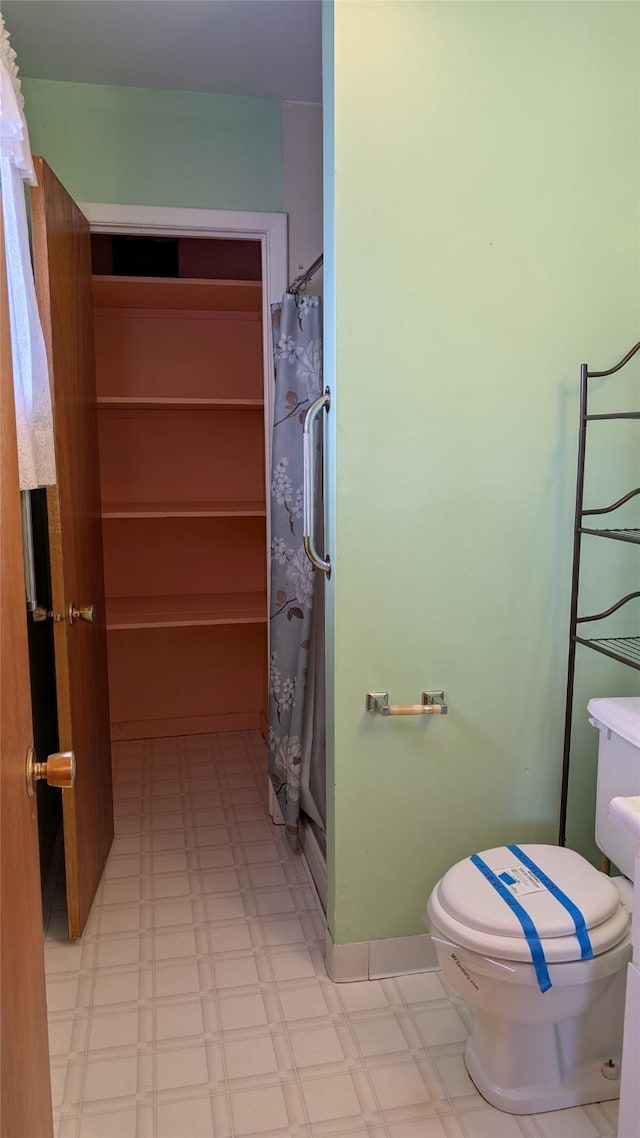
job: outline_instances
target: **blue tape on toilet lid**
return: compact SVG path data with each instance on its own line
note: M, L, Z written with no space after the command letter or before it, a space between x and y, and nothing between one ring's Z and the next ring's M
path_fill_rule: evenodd
M591 959L594 954L585 919L583 914L572 898L567 896L558 886L519 846L510 844L507 848L551 894L554 898L569 914L573 920L582 959ZM517 885L517 880L511 879L510 884Z
M496 875L479 855L472 855L470 861L505 903L520 925L527 943L535 971L539 989L543 994L551 988L552 984L542 943L534 923L526 909L519 903L511 891L509 880L513 885L517 884L517 879L507 872Z
M594 930L610 922L614 939L620 907L619 894L614 884L574 851L561 847L522 843L517 849L542 872L540 878L508 848L504 846L482 851L478 855L515 898L531 919L541 940L571 940L576 945L571 958L580 959L584 950L578 941L575 911L560 903L541 878L550 879L580 914L586 930ZM450 869L439 882L437 890L439 907L456 923L489 937L525 941L521 923L491 883L479 876L477 869L467 857ZM509 886L502 874L512 881Z

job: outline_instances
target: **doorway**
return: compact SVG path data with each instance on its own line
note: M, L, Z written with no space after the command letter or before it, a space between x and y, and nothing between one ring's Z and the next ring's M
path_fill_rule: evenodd
M52 184L47 186L50 194L54 190L57 196L63 195L66 212L73 214L75 229L86 224L83 217L89 217L91 222L91 228L98 234L113 233L128 237L142 236L152 240L160 238L181 238L194 239L200 242L200 248L205 244L203 239L233 242L245 242L246 247L253 245L254 262L255 266L255 246L260 248L260 273L262 281L262 305L264 309L262 321L255 319L255 313L249 315L249 320L253 320L254 326L262 330L262 348L263 366L262 371L265 377L269 375L272 361L271 332L269 321L266 317L269 313L269 305L273 297L279 297L286 284L286 217L281 215L263 214L248 214L217 212L183 209L167 209L114 206L82 206L83 216L79 212L73 213L75 206L68 197L64 198L64 191L44 167L42 173L44 182ZM149 406L149 402L153 403L155 397L152 393L147 396L134 388L130 403L118 407L117 402L127 398L126 391L109 390L108 386L102 395L106 403L100 407L99 414L113 420L119 417L127 417L142 411L150 415L155 415L156 421L165 414L164 434L167 435L166 424L166 415L180 412L183 419L195 419L196 415L192 414L193 409L188 404L176 406L171 404L171 394L165 389L164 393L166 406ZM153 505L157 503L158 494L128 494L108 494L109 506L124 502L124 518L113 518L105 519L105 525L116 525L121 522L132 523L132 526L147 522L151 525L165 520L180 525L189 525L192 521L205 522L212 521L207 518L176 518L165 519L153 516L153 509L150 518L132 518L131 505L140 502ZM123 550L128 556L134 544L130 537L124 542L114 542L115 574L116 584L112 598L116 603L116 625L118 621L118 605L120 605L120 617L124 608L124 628L114 628L112 632L139 633L143 630L147 633L164 633L165 629L152 628L132 629L125 621L131 617L132 605L125 605L127 600L140 595L140 591L136 587L130 588L129 582L119 593L117 586L118 560ZM269 468L269 425L271 417L271 391L269 383L265 382L263 390L263 399L256 398L253 406L248 407L247 414L257 415L257 406L261 405L261 411L264 423L264 435L262 439L255 429L255 419L253 425L254 437L256 441L256 452L260 452L261 445L264 458L264 477L258 468L253 468L254 487L260 479L262 494L266 472ZM91 605L83 602L91 599L91 595L100 594L101 589L75 586L72 593L80 602L73 614L75 627L72 636L80 636L81 640L75 643L82 645L82 624L87 635L91 627ZM89 311L85 313L84 301L82 307L83 319L71 336L65 332L65 339L61 339L61 331L55 344L78 344L80 339L87 340L83 329L93 322L93 313L91 303L92 284L90 274L90 249L87 260L89 276L81 291L89 301ZM121 446L120 451L125 458L118 464L118 454L110 472L124 481L125 470L142 472L143 478L147 469L145 464L133 461L137 457L132 447L127 457ZM173 546L179 546L180 542L164 542L171 547L173 563L168 556L155 558L158 568L167 574L178 570L178 557ZM208 282L204 280L183 278L189 285L190 299L198 290L207 292L213 289L220 292L219 281ZM203 414L221 414L233 409L228 405L212 407L206 405L206 395L204 395L205 406L197 407L198 417L198 429L202 435ZM144 286L162 288L166 285L174 289L178 282L167 282L157 277L158 265L144 268L149 272L149 279ZM245 272L246 280L237 287L243 294L246 302L248 294L249 300L253 305L251 294L255 294L256 281L251 279L253 273ZM101 278L100 287L108 292L113 285L117 288L116 274L103 272L96 275ZM143 549L139 560L130 556L131 572L137 572L139 578L145 568L146 551ZM66 372L65 366L61 365L57 370L59 380L58 403L65 398ZM209 631L209 627L196 625L180 629L190 635ZM98 455L99 447L97 442L91 452L91 461L98 477ZM180 672L178 686L182 685L182 691L192 697L191 686L184 680L184 676ZM96 252L97 262L96 267L104 271L108 266L104 260L104 249L102 249L102 259L101 263L99 248ZM164 502L172 502L175 496L172 479L170 488L162 497ZM241 518L213 518L217 522L231 524L232 521L244 522L248 519ZM193 570L203 572L202 567L198 563L198 559L195 555L191 560ZM262 624L261 633L265 635L265 617L260 621L256 621L252 618L246 624ZM147 436L140 436L148 449L153 442L153 438L149 438L151 432L147 431ZM167 477L162 464L156 461L155 469L161 473L161 477ZM126 281L126 288L136 288L136 281L130 276ZM268 518L262 517L262 525L268 537L269 524ZM155 594L151 591L151 595L176 596L166 589L162 594L157 588ZM81 931L83 920L73 923L78 931L71 934L76 936ZM104 605L101 605L102 612L98 616L97 621L104 626ZM232 253L238 256L238 248L234 250L227 245L224 250L226 254ZM70 542L73 537L74 529L67 526L66 533ZM96 396L88 394L83 397L85 403L89 397L91 402L96 403ZM231 726L228 719L226 723L212 725L214 730L225 726ZM97 497L97 509L92 510L93 518L101 512ZM148 312L147 318L152 324L155 319L154 312ZM114 339L114 349L119 344L122 349L122 335L119 339ZM257 495L245 494L245 500L254 501ZM140 273L140 261L137 266L130 263L129 269L135 269ZM99 685L100 691L104 691L106 699L107 683ZM118 306L107 303L101 306L108 310ZM202 501L203 493L191 495L198 501ZM158 267L160 272L166 272L166 257L165 264ZM219 480L221 484L224 470L220 470L219 462ZM211 725L199 723L200 729L207 729ZM90 244L89 226L87 226L87 244ZM94 355L90 337L88 343L91 347L91 361ZM165 729L174 729L176 725L172 722L171 727L167 724ZM219 265L219 273L229 271ZM146 724L142 724L143 734L147 734ZM197 303L188 311L198 310ZM54 322L54 331L58 333L58 325ZM179 613L179 617L184 618L184 609ZM80 818L82 813L78 809L75 814ZM116 267L121 267L123 263L119 260ZM201 587L198 596L206 591ZM203 459L206 465L207 457L205 452ZM166 617L166 604L162 615ZM194 726L190 726L188 731L194 731ZM117 317L117 311L109 314ZM65 627L56 625L56 630L63 628ZM168 633L173 634L174 629L170 628ZM125 685L124 698L128 694ZM178 378L179 382L182 375L182 368ZM65 814L65 837L67 819ZM178 402L183 397L177 394ZM96 547L101 546L101 542L95 543ZM104 734L108 737L108 726ZM122 249L117 256L122 257ZM87 455L87 465L91 464ZM139 533L137 539L140 550ZM129 727L124 733L129 735ZM220 497L225 501L222 491ZM139 670L146 666L142 663ZM232 402L232 396L226 403ZM58 607L63 603L59 599ZM253 278L257 277L254 269ZM128 571L123 575L128 578ZM201 446L199 451L205 451ZM147 555L147 570L149 559ZM239 633L246 632L244 628ZM204 562L204 557L199 560ZM99 516L96 521L100 522ZM254 519L249 519L253 523Z
M269 505L255 460L261 445L254 428L261 417L266 485L270 480L273 402L270 306L284 291L284 217L259 214L241 239L219 230L213 238L193 224L206 219L205 211L173 211L84 205L83 209L91 221L99 411L101 416L104 533L113 739L144 738L214 730L259 729L267 736L266 701L269 593ZM221 500L213 503L175 453L194 461L188 433L196 418L210 444L217 419L219 440L229 446L233 473L221 455L220 472L206 475ZM303 815L299 837L322 903L326 907L326 851L323 832ZM219 352L221 387L214 396L203 360ZM211 567L225 548L228 556L218 581L224 583L211 604ZM159 687L144 665L150 651L155 662L172 659ZM124 455L145 500L134 497L119 475ZM261 312L263 378L256 382L260 367L257 336ZM270 813L275 823L283 822L269 784ZM175 579L185 580L185 562L188 600L176 596ZM186 358L195 364L192 380L184 376ZM163 491L156 489L160 455ZM144 370L150 388L138 389ZM125 344L128 361L113 348ZM173 458L172 471L164 470L169 452ZM217 677L203 663L219 667ZM248 214L230 220L250 222Z

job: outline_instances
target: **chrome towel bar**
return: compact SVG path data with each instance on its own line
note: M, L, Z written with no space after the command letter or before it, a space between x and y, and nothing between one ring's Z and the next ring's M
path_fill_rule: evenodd
M367 692L366 697L366 710L386 717L391 716L446 715L448 711L448 705L444 702L445 694L442 690L422 691L422 700L421 704L399 705L390 705L388 692Z

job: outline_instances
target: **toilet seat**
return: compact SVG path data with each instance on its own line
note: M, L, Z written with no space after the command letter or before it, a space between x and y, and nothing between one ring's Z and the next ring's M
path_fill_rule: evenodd
M505 960L531 962L530 948L520 923L503 898L470 860L465 859L452 867L439 882L429 900L428 915L438 935L479 954ZM594 956L603 954L621 942L629 928L629 917L621 902L619 892L613 882L573 850L555 846L527 844L518 847L573 903L582 914ZM534 923L547 964L581 960L582 953L573 916L506 846L481 852L479 857L506 886Z

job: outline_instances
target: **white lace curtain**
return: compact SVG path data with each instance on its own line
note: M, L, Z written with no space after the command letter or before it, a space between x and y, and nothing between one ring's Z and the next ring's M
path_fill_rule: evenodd
M9 37L0 14L0 183L7 269L8 296L14 381L20 484L22 491L54 483L56 479L51 399L45 345L37 307L29 246L24 183L36 184L15 54L9 43Z

